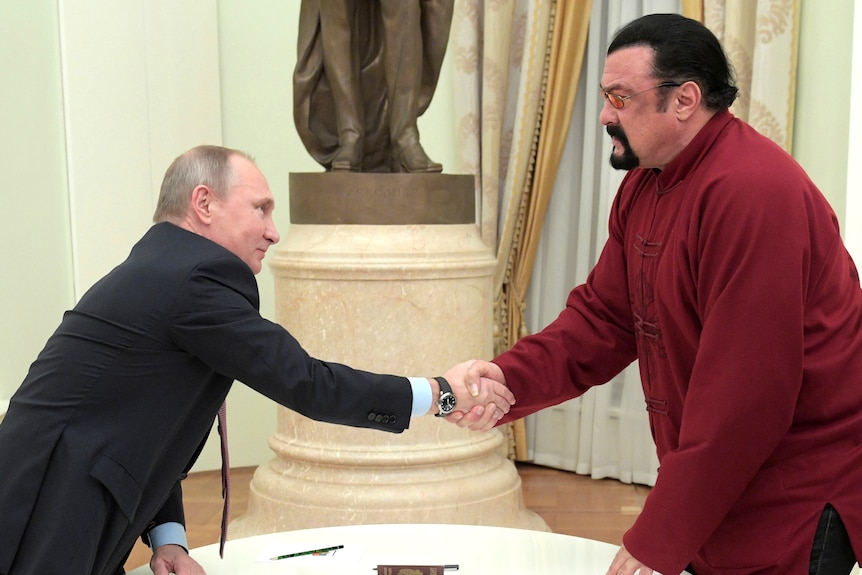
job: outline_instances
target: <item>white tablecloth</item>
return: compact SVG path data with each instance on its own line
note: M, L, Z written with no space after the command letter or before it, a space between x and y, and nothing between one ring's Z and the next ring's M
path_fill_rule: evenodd
M192 550L191 554L204 568L208 575L302 574L306 575L374 575L377 564L459 565L459 571L446 571L452 575L553 575L557 574L604 575L618 549L615 545L571 536L535 531L508 528L458 525L400 524L396 525L361 525L301 530L264 535L228 541L223 561L218 555L218 544ZM273 556L308 549L317 549L336 545L346 546L333 555L320 557L308 556L272 561L266 561ZM147 565L129 572L134 575L152 575Z

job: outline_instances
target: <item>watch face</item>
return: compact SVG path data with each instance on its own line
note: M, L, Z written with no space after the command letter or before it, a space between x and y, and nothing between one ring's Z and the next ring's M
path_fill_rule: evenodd
M446 414L450 413L455 410L456 403L456 399L453 393L443 393L440 397L438 403L439 408L441 413Z

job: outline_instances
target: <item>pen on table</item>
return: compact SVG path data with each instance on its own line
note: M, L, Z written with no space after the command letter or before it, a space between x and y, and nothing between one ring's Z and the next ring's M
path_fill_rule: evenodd
M344 548L344 544L335 546L311 550L298 552L277 556L270 559L272 561L285 559L295 557L309 555L320 554Z

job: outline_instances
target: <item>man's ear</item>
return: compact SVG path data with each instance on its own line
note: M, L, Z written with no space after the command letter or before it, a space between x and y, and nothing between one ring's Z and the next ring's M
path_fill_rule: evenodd
M192 192L191 199L191 210L198 220L204 223L210 223L212 216L212 203L215 198L212 190L202 184L195 187Z
M683 121L688 119L699 109L702 99L702 93L699 85L693 81L687 81L678 88L675 101L677 118Z

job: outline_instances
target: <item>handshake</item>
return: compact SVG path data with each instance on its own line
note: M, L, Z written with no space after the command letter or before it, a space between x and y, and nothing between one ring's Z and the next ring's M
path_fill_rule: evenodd
M441 383L435 379L430 379L434 401L428 413L441 416L460 427L464 427L476 431L487 431L493 428L509 411L516 399L507 386L501 369L494 363L478 360L471 360L452 367L443 376L443 386L447 383L451 386L451 395L455 397L453 409L446 414L447 409L440 410L437 399L444 393L444 408L447 389L440 390Z

